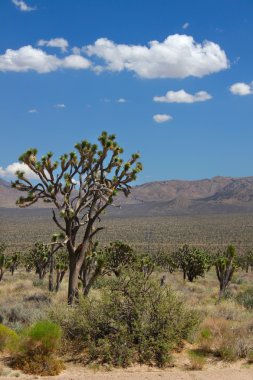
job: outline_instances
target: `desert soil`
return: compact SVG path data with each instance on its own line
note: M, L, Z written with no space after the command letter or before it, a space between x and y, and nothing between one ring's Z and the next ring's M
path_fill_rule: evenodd
M109 371L96 371L77 365L68 365L66 369L59 376L49 377L43 377L32 375L25 375L18 371L13 371L6 366L0 378L1 380L5 379L8 380L16 378L23 380L47 380L51 379L60 380L127 380L253 380L253 366L246 366L239 363L226 366L218 364L210 366L200 371L195 371L172 368L164 370L156 369L143 366L136 366L126 369L116 369Z

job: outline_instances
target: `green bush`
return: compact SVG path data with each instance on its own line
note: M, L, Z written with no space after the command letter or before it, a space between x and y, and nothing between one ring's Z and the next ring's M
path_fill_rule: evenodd
M61 330L60 326L50 321L44 320L45 321L40 321L34 324L26 330L24 332L21 349L25 352L32 351L34 354L36 350L39 354L49 355L55 352L59 346L62 334L62 330Z
M63 367L62 363L54 356L60 343L62 334L60 326L50 321L44 320L45 321L40 321L34 324L30 327L24 330L21 336L19 345L17 345L13 353L13 366L22 370L26 373L45 375L57 375Z
M248 353L247 358L247 360L249 364L253 364L253 348L251 348Z
M6 326L0 324L0 351L3 351L5 348L10 349L16 344L18 343L18 335L12 330Z
M171 362L171 349L178 347L199 322L196 313L187 309L181 300L170 289L160 286L158 280L153 280L142 271L122 270L120 276L113 279L108 287L101 292L101 297L97 299L88 297L82 300L78 307L63 316L62 311L52 312L52 318L61 323L67 337L79 340L80 350L84 349L87 354L86 363L107 364L124 367L136 362L163 367Z

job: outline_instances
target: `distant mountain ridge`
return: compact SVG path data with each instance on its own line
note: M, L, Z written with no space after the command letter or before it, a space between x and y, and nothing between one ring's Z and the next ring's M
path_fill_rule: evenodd
M133 210L134 214L139 211L142 213L152 213L161 214L180 213L184 212L188 213L205 212L218 212L237 211L241 212L248 211L253 211L253 177L243 177L237 178L216 176L210 179L192 180L172 180L151 182L133 187L128 198L120 195L115 203L122 204L122 211L111 211L116 214L121 212ZM10 183L0 178L0 207L12 208L15 207L15 201L20 196L19 192L11 187ZM51 207L50 204L40 205L38 207Z

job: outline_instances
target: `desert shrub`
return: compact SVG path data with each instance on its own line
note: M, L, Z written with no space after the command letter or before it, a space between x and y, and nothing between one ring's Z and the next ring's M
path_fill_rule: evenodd
M245 307L245 308L249 309L253 309L253 288L249 288L251 289L248 289L243 292L239 293L237 297L236 298L237 302Z
M45 375L55 375L59 373L63 367L62 362L55 357L55 354L60 344L62 332L60 326L50 321L44 320L36 323L22 332L20 342L13 351L13 358L12 363L15 368L19 368L26 373Z
M12 330L6 326L0 324L0 351L2 351L6 348L9 349L18 342L18 337L16 333Z
M21 347L25 352L31 352L29 351L36 352L38 349L38 353L48 355L56 351L60 343L62 333L60 326L50 321L44 320L45 321L40 321L36 323L24 331L22 344Z
M86 297L68 316L52 312L51 317L61 323L68 338L80 340L80 349L85 348L86 355L86 363L110 364L116 366L126 366L136 362L156 365L162 367L171 362L171 350L181 344L198 323L198 317L196 313L186 308L183 302L168 288L160 287L158 282L152 279L141 271L134 271L122 270L120 276L113 279L106 290L101 291L101 298Z
M247 358L247 360L249 364L253 364L253 348L251 348L248 353Z
M206 362L206 358L204 352L199 350L188 350L188 354L189 364L188 368L191 370L202 370Z
M103 288L108 286L108 283L109 285L111 281L111 277L109 276L99 276L94 283L93 288L94 289L103 289Z
M238 359L247 357L252 345L252 333L250 329L249 325L245 324L238 325L233 322L226 320L222 318L207 318L203 323L201 327L198 339L199 348L205 352L210 352L214 354L222 359L226 361L234 361Z

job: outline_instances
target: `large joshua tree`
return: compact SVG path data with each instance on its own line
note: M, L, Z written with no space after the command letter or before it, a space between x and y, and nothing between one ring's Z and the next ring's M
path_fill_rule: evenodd
M21 196L16 203L21 207L27 207L40 200L53 203L53 219L61 234L55 235L53 244L61 246L66 243L69 257L69 272L68 303L72 304L78 292L78 279L80 271L85 261L89 259L89 248L93 238L102 228L97 225L100 220L101 213L110 205L118 192L122 192L127 196L130 192L130 182L136 179L137 173L142 170L142 164L138 162L139 154L134 154L125 163L121 157L123 150L115 140L115 135L109 135L104 131L98 139L100 147L85 140L75 145L75 151L62 155L59 161L54 161L52 152L48 153L39 160L36 149L29 149L18 159L25 164L39 177L33 184L21 170L16 173L18 179L13 183L13 187L26 193L25 197Z

